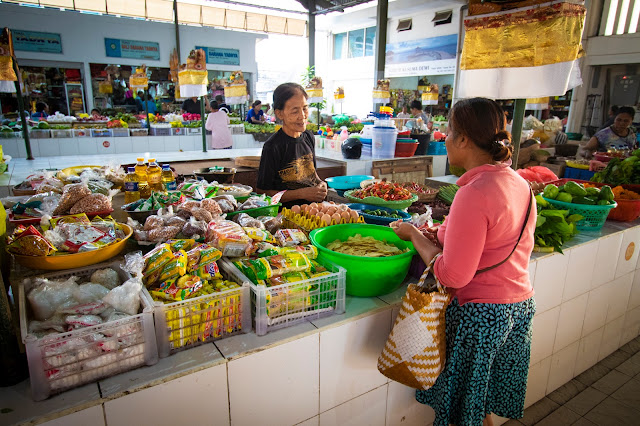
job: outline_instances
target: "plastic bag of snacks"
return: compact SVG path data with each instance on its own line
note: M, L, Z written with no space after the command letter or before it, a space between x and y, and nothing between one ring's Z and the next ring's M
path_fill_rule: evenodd
M19 226L7 240L8 246L8 251L15 254L31 256L46 256L51 254L57 250L35 227L31 226L27 228L23 226Z
M301 253L288 253L285 255L277 255L253 259L244 259L233 262L247 277L257 284L274 276L278 276L290 272L311 271L311 261L307 256Z
M283 247L290 246L302 245L310 243L307 237L302 231L297 229L281 229L276 232L275 237L279 245Z
M246 255L252 245L250 239L240 225L232 221L222 220L222 221L210 223L207 230L206 241L209 242L223 253L223 256L232 257L240 257Z

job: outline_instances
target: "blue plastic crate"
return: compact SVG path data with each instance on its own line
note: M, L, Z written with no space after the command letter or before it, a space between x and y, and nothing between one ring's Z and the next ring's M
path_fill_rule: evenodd
M446 149L445 142L435 142L433 141L429 143L429 144L427 152L427 155L446 155L447 153Z
M589 170L570 167L566 167L564 173L563 177L571 179L577 179L589 181L595 173L594 171L589 171Z

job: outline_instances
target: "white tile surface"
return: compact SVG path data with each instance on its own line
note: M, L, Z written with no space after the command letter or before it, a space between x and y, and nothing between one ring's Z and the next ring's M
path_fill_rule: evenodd
M608 294L608 306L606 323L608 323L614 319L624 315L626 312L634 276L634 272L630 272L625 275L618 278L612 282L610 286L608 285L604 287L609 289Z
M592 289L611 281L615 278L616 268L614 265L617 265L623 237L623 233L619 233L601 238L598 243L597 265L594 269L591 285Z
M148 149L152 156L156 154L154 153L163 152L165 151L165 146L164 137L158 136L149 136L148 139ZM176 150L173 151L177 151L177 148Z
M548 357L537 363L530 365L529 370L525 402L525 408L526 408L543 398L546 394L546 392L551 364L551 357Z
M78 155L79 149L79 138L71 138L66 140L60 144L60 155L64 156L71 155Z
M294 426L319 426L320 420L320 416L316 416L312 418L297 424L297 425Z
M21 158L26 158L26 146L24 140L21 140L17 145L18 153L18 157ZM30 144L32 151L32 155L36 152L40 153L38 148L39 144L33 141L37 140L36 139L30 139Z
M63 417L46 422L41 424L41 426L88 426L86 425L96 426L105 425L104 418L103 407L101 404L68 415Z
M590 291L589 298L585 315L582 333L583 337L604 326L606 319L608 308L608 301L607 286L602 286Z
M588 294L582 294L582 295L565 302L561 305L553 352L555 353L580 339L588 300Z
M634 309L629 311L625 314L625 318L621 337L620 346L624 345L636 337L640 334L640 307Z
M624 315L606 324L604 328L602 341L600 347L598 358L599 361L603 359L615 351L619 348L622 335L622 328L624 324Z
M537 261L531 261L529 264L529 277L530 283L534 284L535 280L536 271L537 267Z
M630 310L640 306L640 270L636 270L634 273L634 277L628 303L627 310Z
M149 138L145 136L142 136L138 137L133 137L131 138L132 144L132 152L135 153L144 153L149 151Z
M332 426L336 425L347 426L360 426L364 425L373 426L385 426L385 419L387 399L387 391L388 385L384 385L356 398L348 401L338 406L320 414L320 426Z
M164 150L162 150L166 152L175 151L179 151L180 149L180 140L182 136L178 137L172 136L165 136L164 139Z
M232 424L237 426L250 425L294 425L318 415L319 381L319 334L313 334L308 336L246 356L230 361L228 365L229 392L231 420Z
M49 157L56 156L60 156L61 154L60 148L60 144L66 142L68 139L52 139L44 139L40 140L39 147L39 154L37 155ZM36 154L34 151L34 157Z
M383 348L391 329L391 309L358 320L340 327L329 329L320 333L320 413L325 411L387 383L387 378L377 371L377 360Z
M184 151L193 151L197 149L197 142L195 137L193 136L181 136L180 139L179 144L179 148ZM201 144L201 139L200 141L200 146Z
M13 158L18 158L19 154L18 147L18 143L24 144L23 139L18 139L13 138L9 139L0 139L0 144L3 148L3 153L12 157Z
M591 286L591 281L597 254L598 245L597 241L578 246L570 250L568 255L569 257L567 274L565 286L563 294L563 301L570 300L589 291Z
M551 358L551 364L549 376L546 393L548 394L552 392L569 381L574 377L575 363L579 348L579 342L576 341L553 355Z
M78 154L83 155L95 155L98 153L97 144L97 138L79 138L78 141L79 142L78 147Z
M403 385L397 382L390 381L388 387L386 421L386 426L423 426L434 421L435 414L432 408L427 405L417 402L415 396L416 390Z
M636 227L627 230L623 232L623 237L618 260L615 277L617 278L635 270L638 260L638 255L640 252L640 228Z
M135 418L147 424L168 425L185 424L185 414L188 413L188 424L206 424L229 425L229 406L228 401L226 363L210 368L109 401L104 404L107 424L111 426L124 425L131 425ZM171 408L167 401L168 396L173 396L177 398L186 398L188 405L188 410Z
M599 349L602 341L604 327L602 327L587 335L580 340L574 373L574 375L578 375L594 365L598 362Z
M133 149L133 140L135 139L127 138L114 138L114 144L115 152L118 153L130 153L134 152Z
M535 292L536 308L537 313L542 313L561 304L568 264L568 256L559 254L554 255L537 260L537 264L534 285Z
M536 314L533 320L532 334L531 359L530 360L531 364L535 364L552 355L554 346L554 342L557 328L560 310L560 307L556 307L541 314Z
M117 138L111 137L107 138L93 138L96 142L97 150L97 154L102 155L106 154L108 155L112 154L116 154L114 140Z

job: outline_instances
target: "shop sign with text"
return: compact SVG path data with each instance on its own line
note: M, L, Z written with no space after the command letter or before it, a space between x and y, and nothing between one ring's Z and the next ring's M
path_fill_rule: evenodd
M210 64L236 65L240 65L239 50L235 49L230 49L200 46L196 46L195 48L204 50L206 58L206 62Z
M160 60L160 56L159 43L153 42L139 41L119 39L109 38L105 38L105 42L106 56L109 57L150 60Z

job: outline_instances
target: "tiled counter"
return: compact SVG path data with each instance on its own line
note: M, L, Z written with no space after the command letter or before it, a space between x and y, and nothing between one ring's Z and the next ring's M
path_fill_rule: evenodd
M376 361L394 321L405 286L392 293L378 298L347 298L346 313L281 330L259 337L254 334L240 335L185 351L161 360L157 365L143 368L73 390L39 403L31 402L28 381L0 391L1 406L15 410L0 416L0 424L43 422L48 425L124 425L139 421L158 425L191 424L242 425L429 425L435 416L431 409L416 402L412 389L388 380L376 370ZM608 222L600 234L581 233L567 245L563 254L533 254L530 269L536 295L537 312L534 318L532 351L526 405L530 406L637 336L640 331L640 273L638 267L640 240L640 222L628 223ZM505 420L496 418L498 425Z

